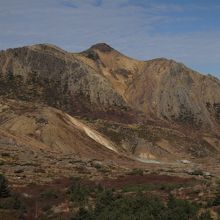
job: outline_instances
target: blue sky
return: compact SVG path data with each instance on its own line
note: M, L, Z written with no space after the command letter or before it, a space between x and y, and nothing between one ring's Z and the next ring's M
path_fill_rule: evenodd
M142 60L146 60L161 57L170 58L186 64L188 66L202 73L210 73L220 78L220 0L102 0L0 0L0 49L10 48L37 43L51 43L70 51L78 52L86 49L97 42L105 42L118 50L131 57Z

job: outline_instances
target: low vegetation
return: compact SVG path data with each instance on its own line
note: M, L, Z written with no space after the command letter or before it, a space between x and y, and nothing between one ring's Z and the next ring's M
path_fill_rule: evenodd
M0 174L1 189L0 208L0 219L7 212L9 217L13 213L17 213L16 216L20 216L21 219L30 219L32 214L39 219L54 219L77 220L161 220L211 220L213 219L209 211L211 207L220 204L219 195L217 194L215 198L206 206L190 201L177 198L172 195L172 190L182 187L181 185L175 184L146 184L129 186L122 188L112 189L101 184L96 185L94 182L87 181L81 178L73 177L68 184L66 191L62 189L48 186L45 190L40 193L36 193L37 197L34 197L32 206L28 199L24 198L22 194L17 194L12 191L10 192L7 181L4 175ZM59 207L60 204L66 204L68 208L68 214L64 217L62 212L54 212L54 207ZM161 198L158 193L157 197L149 192L153 191L158 191L162 190L168 197ZM40 192L37 185L28 185L28 191ZM31 209L35 209L34 213L32 213Z
M45 190L47 191L43 191L40 195L41 195L41 198L54 199L56 199L58 197L55 191L53 190Z
M171 183L167 184L169 183L164 184L160 183L162 184L153 184L147 183L149 184L142 184L136 185L126 186L122 189L124 193L125 192L133 192L146 191L159 190L168 191L168 192L172 190L177 189L183 186L183 184Z
M170 196L167 203L163 203L159 198L155 197L148 197L141 193L133 196L127 196L114 194L112 191L105 191L99 195L96 202L95 207L90 209L80 208L78 212L71 220L102 220L106 219L111 220L147 220L145 219L154 220L187 220L191 219L198 220L212 220L211 216L209 212L203 212L199 214L200 207L197 204L183 200L177 199L172 196Z
M188 219L197 220L211 220L212 218L209 211L201 211L201 206L196 203L176 198L170 195L167 201L162 201L161 198L153 196L146 196L144 192L147 190L156 190L164 188L169 192L178 186L177 185L173 186L160 185L157 187L152 185L134 186L121 191L106 189L100 186L92 187L81 184L81 180L75 180L68 191L69 198L73 203L79 207L78 211L72 216L71 220L147 220L145 219L154 220L190 220ZM128 192L134 192L131 194L125 194Z
M144 174L144 170L135 168L136 169L134 169L130 172L127 174L132 175L138 175L143 176Z
M21 201L20 197L21 196L16 193L11 192L9 188L8 182L4 175L2 174L0 174L0 219L9 219L10 216L10 213L15 212L19 215L17 216L22 216L22 212L23 214L25 212L25 208ZM8 211L9 215L9 216L5 217L4 218L4 213L7 213Z

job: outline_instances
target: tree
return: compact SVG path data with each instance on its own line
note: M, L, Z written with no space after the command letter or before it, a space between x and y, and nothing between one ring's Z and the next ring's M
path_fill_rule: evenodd
M10 196L10 191L8 186L8 182L3 174L0 174L0 198L4 198Z

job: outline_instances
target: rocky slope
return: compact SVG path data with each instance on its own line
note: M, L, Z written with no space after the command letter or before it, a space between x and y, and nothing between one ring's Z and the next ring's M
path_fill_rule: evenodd
M114 89L107 79L96 72L92 68L78 60L74 55L64 52L60 49L47 45L37 45L29 47L19 48L2 52L0 56L1 94L11 98L17 98L22 100L42 102L61 109L73 114L80 114L93 112L94 114L106 112L114 112L111 114L119 114L129 108L123 99Z
M101 153L110 151L125 154L135 158L152 160L175 160L183 158L191 158L218 155L220 144L219 130L220 114L220 81L214 77L202 75L173 60L161 59L146 61L139 61L129 58L105 44L98 44L81 53L70 53L52 45L42 44L0 51L0 94L2 98L0 118L1 122L0 126L4 131L19 137L31 138L31 142L41 145L53 151L78 154L84 156L93 157L97 148L105 149ZM80 116L80 121L72 116Z
M146 117L153 117L166 120L184 123L188 123L195 126L214 127L219 126L220 106L220 81L214 77L202 75L188 68L184 65L171 60L164 59L162 58L143 62L134 60L123 55L111 48L105 44L99 44L92 47L80 55L80 59L85 63L96 69L96 72L101 72L111 83L115 89L124 99L128 105L144 113Z
M105 156L105 152L116 152L118 151L112 142L108 140L105 136L96 131L78 119L71 116L59 110L39 104L34 104L29 102L10 100L0 98L0 107L1 111L0 124L1 130L9 132L7 137L14 136L14 142L21 140L26 143L31 144L33 149L51 150L51 152L65 154L75 154L79 156L92 157L92 155L96 155L100 153L99 157Z

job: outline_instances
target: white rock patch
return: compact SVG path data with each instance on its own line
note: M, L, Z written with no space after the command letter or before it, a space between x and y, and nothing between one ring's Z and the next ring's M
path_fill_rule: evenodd
M66 115L75 126L79 129L83 131L91 138L98 143L107 148L115 152L117 152L116 148L114 147L113 143L112 143L104 137L98 132L90 128L78 120L72 117L67 114Z

